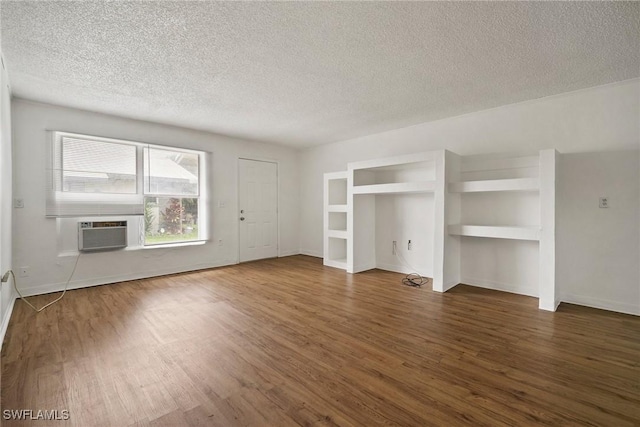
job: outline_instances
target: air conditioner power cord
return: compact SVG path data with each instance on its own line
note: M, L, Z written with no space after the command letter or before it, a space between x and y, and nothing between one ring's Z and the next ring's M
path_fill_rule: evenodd
M25 298L22 294L18 288L17 283L16 277L13 270L9 270L10 275L11 273L14 288L22 300L30 307L36 312L38 313L59 301L65 296L68 286L76 271L80 257L80 253L78 253L74 266L70 275L65 284L62 294L57 298L38 309Z

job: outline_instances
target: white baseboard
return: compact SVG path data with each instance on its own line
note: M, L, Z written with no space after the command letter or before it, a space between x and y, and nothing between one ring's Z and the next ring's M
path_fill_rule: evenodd
M296 250L286 250L288 251L283 251L279 253L278 257L284 257L296 255L300 254L300 252Z
M375 262L371 263L366 263L358 265L354 265L353 269L354 273L357 273L377 268L377 266Z
M542 301L543 300L539 300L539 304L538 308L541 310L549 311L551 312L555 312L559 306L560 302L559 300L554 300L550 306L545 305Z
M562 296L561 301L567 303L579 305L627 314L640 316L640 303L634 304L626 302L615 301L577 295L568 295L566 294Z
M443 292L446 292L461 283L458 281L454 281L452 282L446 283L444 284L444 288Z
M432 283L432 290L435 292L442 293L446 292L461 283L458 280L449 282L443 284L442 289L440 289L436 288L436 283L435 278Z
M16 296L12 296L11 300L8 306L4 316L2 320L0 331L0 351L2 350L2 346L4 341L4 339L8 326L16 300Z
M312 250L304 249L300 249L299 254L304 255L320 258L323 258L324 256L322 252L320 252Z
M399 265L388 263L378 263L377 262L376 267L383 270L388 271L405 274L409 274L413 272L408 270L409 269L401 265Z
M375 268L405 274L417 273L425 277L431 277L433 276L428 274L424 271L414 271L410 268L400 264L382 263L377 263Z
M533 288L529 288L518 286L517 285L504 283L483 279L462 276L461 279L461 283L473 286L506 292L538 298L538 290Z
M174 268L117 275L71 281L68 286L67 290L77 289L125 281L135 280L185 272L201 270L237 264L237 262L227 261L216 263L204 263ZM46 284L19 290L26 297L62 291L65 285L64 281L59 283Z

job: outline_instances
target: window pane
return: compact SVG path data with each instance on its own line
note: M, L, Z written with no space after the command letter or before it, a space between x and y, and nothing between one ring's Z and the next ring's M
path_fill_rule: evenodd
M147 245L177 242L198 240L198 198L145 197L145 209L144 213L145 225L145 244Z
M64 137L62 141L62 173L63 191L89 193L115 193L136 194L136 147L131 145L77 139Z
M145 148L145 191L147 194L188 195L198 195L199 157L197 154L187 153L162 149L150 148Z

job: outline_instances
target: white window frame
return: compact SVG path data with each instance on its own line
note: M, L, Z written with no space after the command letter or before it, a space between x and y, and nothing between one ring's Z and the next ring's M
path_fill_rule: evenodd
M207 240L209 218L206 203L207 185L206 178L209 152L159 144L153 144L59 131L51 131L49 141L47 179L47 193L46 216L56 218L65 217L126 216L131 215L144 216L144 197L174 198L196 198L198 202L198 240L184 240L146 245L145 241L144 218L141 218L141 242L143 246L150 247L168 245L181 245L197 242L202 242ZM63 191L62 142L64 137L114 144L122 144L136 147L136 193L88 193L68 191ZM145 172L143 148L158 149L176 152L181 152L198 156L198 195L191 195L150 194L146 191L144 183Z
M192 150L183 149L176 147L172 147L147 144L144 148L152 149L175 152L181 152L187 154L194 154L198 156L198 183L197 194L193 195L188 195L157 193L152 193L150 183L148 189L143 189L143 207L145 203L144 198L163 198L168 199L175 198L180 199L193 198L197 199L198 221L197 220L198 230L198 238L190 240L183 240L168 242L146 243L146 232L143 230L143 244L147 247L159 246L176 243L181 244L202 241L201 224L206 221L201 221L201 210L202 206L201 202L203 177L202 168L204 161L204 152L199 152ZM144 164L143 166L143 185L144 183ZM146 225L143 217L143 228ZM143 154L143 164L144 162L144 152Z

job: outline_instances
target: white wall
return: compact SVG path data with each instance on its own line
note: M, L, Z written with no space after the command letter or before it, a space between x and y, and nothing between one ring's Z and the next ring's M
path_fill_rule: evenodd
M3 65L0 70L0 276L12 267L12 249L11 245L12 233L12 160L10 95L8 74ZM7 326L14 297L13 289L10 281L3 284L0 290L0 344Z
M557 248L558 279L561 286L561 300L602 308L608 308L623 312L640 314L640 274L637 267L640 253L640 240L638 236L638 219L640 215L640 204L638 196L640 189L640 167L637 154L627 151L620 152L564 154L561 158L559 189L557 235ZM600 196L608 196L610 206L607 210L599 208L598 203Z
M539 296L539 242L529 241L493 239L470 237L463 237L461 248L461 282L532 296ZM528 192L496 192L494 193L466 193L461 195L462 211L460 223L479 225L540 226L540 206L538 193Z
M238 247L237 182L239 157L279 161L279 233L280 237L279 254L284 256L298 253L299 236L298 215L299 197L297 153L292 149L280 146L247 141L191 130L16 99L13 103L14 167L14 198L24 198L24 209L14 209L14 236L13 243L15 268L29 266L29 277L18 277L20 288L26 295L61 289L73 268L76 256L65 255L58 238L57 220L45 218L45 156L47 143L46 130L57 130L210 151L213 157L212 181L208 183L212 191L210 210L212 217L210 232L211 242L204 245L183 247L144 249L82 254L76 273L70 284L70 288L230 264L238 262ZM224 208L218 208L218 200L226 203ZM223 239L223 246L218 246L218 239Z
M376 246L376 263L378 267L387 270L408 273L416 273L430 277L433 277L434 208L435 208L433 193L419 194L376 195L375 210L376 232L375 238ZM397 250L402 258L393 255L393 241L397 241ZM408 240L411 240L411 250L408 249Z
M563 153L595 152L592 156L607 158L607 151L639 150L640 146L640 78L627 81L507 106L322 146L304 151L300 154L301 188L301 253L322 257L322 173L345 170L348 162L445 148L462 155L526 151L554 148ZM635 220L635 224L611 224L617 234L625 233L629 239L636 242L623 250L614 248L603 258L595 258L592 250L570 244L583 238L581 230L560 234L559 249L571 247L579 259L587 259L585 275L590 283L581 287L585 305L590 298L598 299L603 297L593 291L603 286L599 281L601 266L612 260L625 265L638 263L640 256L636 239L640 237L639 221ZM623 268L612 274L616 276L606 303L608 308L617 310L632 305L632 311L640 313L638 298L629 302L623 296L634 295L639 286L638 269ZM639 169L640 163L638 153L634 151L617 157L613 165L606 169L607 179L616 180L620 177L630 177L631 168ZM514 279L501 277L504 272L497 267L473 271L476 280L508 286L517 284L504 283ZM567 263L558 265L560 294L565 294L565 284L572 293L572 283L564 283L571 274ZM636 187L639 180L635 179L635 184L624 179L628 188L624 194L630 198L629 205L637 204L640 193ZM572 174L589 174L589 162L581 163L577 160L572 165ZM508 243L495 243L491 249L503 254L509 251ZM558 196L561 200L567 196L564 191L574 191L574 185L565 186L561 182ZM521 246L522 253L512 255L532 258L533 249ZM530 281L526 270L516 272L529 289ZM599 244L597 238L591 235L589 249ZM466 260L463 249L463 266L472 266L474 261ZM472 246L466 245L467 258ZM585 211L574 215L588 215ZM471 274L468 267L463 273ZM578 187L585 185L577 182Z

